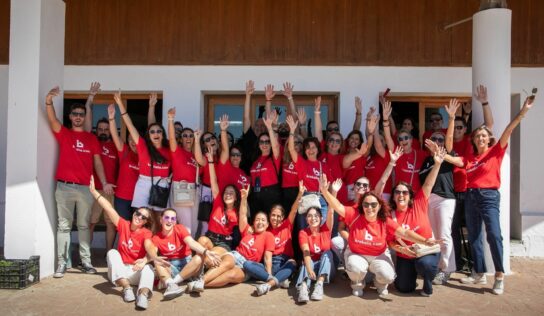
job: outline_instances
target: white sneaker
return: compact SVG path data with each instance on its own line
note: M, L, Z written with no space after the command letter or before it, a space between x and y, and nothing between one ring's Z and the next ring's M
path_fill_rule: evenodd
M450 273L445 273L447 272L439 271L433 280L432 283L435 285L442 285L446 284L449 279L450 275Z
M352 293L354 296L361 297L363 296L363 291L366 284L365 285L364 279L362 282L358 282L354 281L351 282Z
M502 295L504 292L504 279L497 279L496 277L493 287L493 293L497 295Z
M256 289L256 292L258 296L261 296L269 292L270 288L271 288L269 284L267 283L262 283L264 284L259 284L255 285Z
M388 298L388 294L389 294L387 287L387 284L385 285L380 284L376 282L375 281L376 290L377 288L378 296L383 299L384 299Z
M311 299L314 300L319 301L323 299L323 282L316 282L314 286L314 287L313 291L311 295Z
M131 302L135 301L136 298L135 297L134 291L132 287L128 287L128 288L123 289L123 300L126 302Z
M298 295L297 302L300 303L307 303L309 300L309 298L307 285L304 281L298 288Z
M137 308L142 309L144 310L148 308L148 300L147 296L143 294L139 294L137 298L136 305Z
M180 287L176 284L172 282L167 287L163 295L163 299L166 300L170 300L175 298L181 295L183 291L181 287Z
M427 293L423 290L421 290L420 293L421 296L426 297L430 297L432 294Z
M192 292L198 292L200 293L204 291L204 280L200 278L198 280L194 281L194 284L192 286Z
M281 282L280 281L279 287L283 288L284 289L288 289L290 287L290 283L289 279L287 279L285 280Z
M487 280L485 274L486 273L476 273L473 271L469 277L461 278L460 281L461 283L466 284L476 284L483 285L487 284Z

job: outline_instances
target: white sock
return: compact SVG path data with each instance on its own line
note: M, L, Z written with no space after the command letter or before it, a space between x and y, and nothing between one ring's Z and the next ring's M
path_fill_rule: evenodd
M174 280L171 278L168 279L164 282L167 287L168 285L174 283Z
M174 277L173 282L177 284L181 283L184 279L182 278L180 274L178 274Z

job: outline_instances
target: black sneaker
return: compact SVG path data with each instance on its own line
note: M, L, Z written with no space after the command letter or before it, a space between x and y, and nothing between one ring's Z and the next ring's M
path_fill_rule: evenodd
M82 263L81 267L80 268L81 271L88 274L96 274L97 272L97 270L93 267L91 263Z

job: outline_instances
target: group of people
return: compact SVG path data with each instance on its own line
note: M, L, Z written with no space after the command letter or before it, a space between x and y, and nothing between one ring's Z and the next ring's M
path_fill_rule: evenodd
M93 97L99 91L100 83L92 83L86 105L72 104L69 116L71 127L64 127L56 116L52 99L60 93L58 87L52 89L45 99L48 121L60 148L55 197L58 211L57 246L58 267L53 277L61 278L71 263L69 253L71 227L76 209L81 269L87 273L97 273L91 263L90 244L93 229L103 211L107 229L106 236L108 275L112 282L123 289L123 299L145 309L152 294L154 278L160 278L159 288L164 288L164 299L172 299L182 294L181 283L186 281L188 293L254 279L258 281L255 291L260 296L275 288L289 288L289 279L295 280L298 303L323 299L324 286L333 278L338 267L342 265L350 280L353 295L362 296L368 282L372 281L380 297L387 298L390 283L402 293L415 292L417 275L423 278L422 296L432 296L434 284L444 284L458 267L456 262L459 218L465 217L474 265L472 274L460 282L475 284L486 284L481 225L484 221L495 268L494 294L502 294L504 289L503 247L499 221L500 166L512 132L533 104L534 96L526 99L520 112L506 128L498 141L492 135L493 120L485 86L476 87L476 98L482 105L485 123L467 136L467 117L458 113L470 114L471 107L452 100L443 108L448 115L447 129L442 126L442 116L438 111L430 116L431 130L425 132L420 147L413 119L406 118L398 131L393 120L391 103L385 98L380 99L382 112L371 106L366 117L366 129L362 131L362 101L356 97L354 129L344 138L336 121L328 121L324 131L321 119L321 97L316 98L313 119L315 135L308 134L306 112L294 105L292 83L284 83L282 92L289 104L285 122L278 122L279 113L271 106L276 93L272 84L265 87L266 104L263 115L252 123L250 115L251 97L255 90L253 81L247 81L242 136L236 141L229 132L229 117L223 114L219 119L220 135L186 127L175 121L176 108L169 109L166 130L154 117L157 95L150 95L147 131L142 137L131 120L119 91L108 108L108 117L97 121L95 135L91 134ZM126 139L121 139L116 124L116 105L128 132ZM139 285L136 295L131 285ZM112 249L117 235L117 249Z

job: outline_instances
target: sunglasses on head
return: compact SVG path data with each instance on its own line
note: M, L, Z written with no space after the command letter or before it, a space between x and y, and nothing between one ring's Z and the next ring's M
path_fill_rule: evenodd
M177 220L176 216L169 216L165 215L161 218L165 221L168 222L176 222Z
M161 134L164 132L160 129L156 130L151 130L150 129L149 134Z
M326 129L328 130L326 131L330 132L334 132L339 131L339 127L330 127Z
M143 220L148 220L149 218L149 217L144 215L139 211L135 211L133 215L142 219Z
M437 143L442 143L444 142L444 138L440 137L431 137L430 140Z
M342 144L340 143L342 142L341 139L335 138L331 138L327 141L330 143Z
M206 143L210 142L212 139L215 139L215 136L210 136L206 138L203 138L203 141Z
M268 145L270 144L270 140L259 140L259 144L262 145Z
M403 190L395 189L394 192L395 194L400 195L409 195L409 191L407 190Z
M461 130L465 127L460 125L459 126L455 126L455 129L457 130Z
M195 136L192 134L182 134L182 136L181 134L182 138L192 138Z
M399 142L411 139L411 137L409 136L398 136L398 140Z
M72 111L70 114L75 117L85 117L86 113L84 112L80 112Z
M230 155L232 157L241 157L242 155L241 153L237 152L231 152Z
M376 207L380 204L377 202L363 202L362 204L363 208L378 208Z
M369 187L369 183L361 182L357 182L356 181L355 186L365 188L365 189Z

